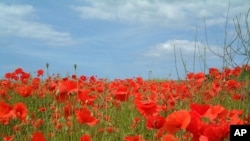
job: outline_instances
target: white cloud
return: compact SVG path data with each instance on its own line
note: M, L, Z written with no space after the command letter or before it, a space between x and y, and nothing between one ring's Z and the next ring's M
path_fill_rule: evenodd
M164 58L169 59L173 59L175 53L176 54L178 58L181 52L184 57L190 57L194 55L195 52L196 56L203 55L204 55L204 48L206 48L206 56L211 58L215 56L208 50L208 46L200 42L191 41L185 40L169 40L164 43L161 43L154 46L150 48L150 49L143 53L144 56L152 58L160 58L158 59ZM221 48L217 46L209 46L213 51L217 52L217 53L221 51Z
M189 1L178 1L170 2L158 0L154 1L148 0L134 0L118 1L110 0L106 1L88 0L82 0L87 1L90 5L78 6L73 6L73 9L80 13L81 18L85 19L89 18L116 21L135 24L154 24L161 25L169 27L178 27L187 28L198 25L203 25L203 18L206 17L208 23L207 26L210 26L224 24L227 11L228 7L228 3L224 1L217 1L213 0L209 1L195 1L197 0ZM232 12L231 16L236 16L233 14L238 14L245 11L249 8L249 2L243 0L235 2L231 2L230 12L231 10Z
M1 18L0 27L0 35L4 35L2 36L8 35L34 39L41 40L52 46L63 46L71 45L76 41L74 41L69 33L65 32L56 31L52 26L34 21L36 17L35 13L35 9L32 6L28 5L9 5L1 3L0 4L0 20Z

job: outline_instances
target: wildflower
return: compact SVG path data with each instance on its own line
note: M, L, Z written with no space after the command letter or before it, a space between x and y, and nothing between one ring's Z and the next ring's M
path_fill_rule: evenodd
M227 125L218 125L210 124L204 129L203 134L203 135L207 137L209 141L219 141L224 140L227 136L229 132L229 126Z
M200 114L198 115L204 115L206 112L210 107L209 105L203 105L195 103L191 103L193 104L190 104L190 109L196 111L198 113Z
M16 90L20 96L25 97L27 97L31 95L33 90L32 91L32 87L28 85L24 86L20 86L16 88Z
M42 132L38 131L36 133L35 131L32 135L32 137L31 141L46 141L46 140Z
M171 134L168 134L164 135L161 139L161 141L176 141L177 139Z
M144 116L146 117L149 116L157 114L157 106L156 101L150 101L152 100L143 102L142 101L138 100L136 100L136 104L135 102L137 110Z
M93 126L97 124L99 121L98 119L91 115L91 113L88 109L84 108L80 108L82 109L79 109L75 111L76 119L82 124L88 124L89 126Z
M165 118L160 116L150 116L149 118L148 116L146 123L146 127L149 129L158 129L162 127L163 127L165 120Z
M124 141L145 141L141 135L136 135L132 136L126 136L124 139Z
M80 141L91 141L91 139L89 135L87 134L85 134L80 137Z
M38 78L39 76L43 76L44 74L44 70L40 69L38 71L37 69L37 74Z
M5 125L8 124L10 119L13 118L13 115L11 111L12 111L12 107L8 104L2 101L0 101L0 123L5 124Z
M28 114L28 110L25 104L24 104L20 102L19 103L15 103L13 106L13 110L16 117L20 119L21 121L25 121L26 118Z
M174 112L167 116L165 121L164 128L168 133L172 134L176 133L179 129L186 129L186 128L190 122L191 121L191 117L189 111L185 110L181 110Z

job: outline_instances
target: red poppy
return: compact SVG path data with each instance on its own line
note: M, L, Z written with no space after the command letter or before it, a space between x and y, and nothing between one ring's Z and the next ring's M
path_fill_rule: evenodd
M219 69L215 68L209 68L209 75L213 78L218 78L220 71L219 73Z
M38 131L36 133L35 131L32 135L32 137L31 141L46 141L46 140L42 132Z
M196 111L193 110L191 111L190 112L191 119L189 124L186 129L187 131L192 133L194 136L195 137L199 137L202 133L204 126L206 126L206 122L205 124L201 119L201 115Z
M6 79L11 79L12 77L12 73L8 72L6 73L4 74L6 75L4 75Z
M238 116L236 117L242 116L244 112L242 111L244 110L230 110L229 117L231 117Z
M33 78L31 82L31 87L32 85L33 89L38 89L40 84L40 78L36 77L34 78Z
M33 90L32 91L32 87L28 85L24 86L20 86L16 88L16 90L20 96L25 97L27 97L31 95Z
M168 134L164 135L161 139L161 141L177 141L177 139L171 134Z
M140 135L136 135L132 136L126 136L124 137L124 141L146 141L142 138L144 137Z
M0 98L1 98L5 99L6 97L6 90L2 89L2 91L0 88Z
M194 75L196 75L192 72L191 72L187 74L187 79L189 80L193 80L194 79Z
M82 103L83 104L92 105L94 102L96 98L95 96L90 95L90 93L91 91L87 89L80 89L79 91L78 89L77 98L77 99L81 101Z
M240 75L241 71L242 71L240 67L236 67L232 70L234 71L232 72L235 77L238 77Z
M97 124L99 121L98 119L91 115L91 113L88 109L84 108L82 108L75 111L76 118L81 124L85 124L85 123L89 125L89 126L93 126Z
M91 137L87 134L85 134L80 137L80 141L91 141Z
M66 104L63 109L64 111L64 116L66 119L70 119L68 118L73 114L74 110L73 106L70 104Z
M222 114L227 111L225 108L220 105L214 105L216 106L211 106L204 115L204 117L206 117L210 119L210 120L214 120L215 119L221 114Z
M203 72L199 72L194 75L194 80L195 78L196 82L201 82L206 79L205 74Z
M201 104L194 103L190 104L190 109L196 111L198 113L200 114L198 115L204 115L206 112L210 107L209 105Z
M231 71L233 70L229 68L225 68L222 72L223 77L226 78L230 77L231 76L233 71Z
M240 83L233 79L226 81L226 85L228 90L233 90L237 89L241 87Z
M107 127L98 129L98 132L102 132L101 133L105 132L109 133L113 133L117 131L117 129L111 126Z
M208 137L207 137L203 135L199 136L199 139L197 140L202 141L209 141Z
M67 100L68 98L68 90L66 86L62 84L60 84L57 88L57 90L55 92L55 97L56 95L55 99L59 102L63 102Z
M2 101L0 101L0 123L4 124L8 124L10 119L13 118L14 115L13 115L11 111L12 111L12 107L8 104Z
M157 106L156 101L147 101L143 102L139 100L136 100L136 104L135 102L137 110L144 116L146 117L148 116L157 115Z
M77 88L77 84L76 81L72 80L66 80L61 82L62 84L62 85L66 86L67 90L69 91L73 90Z
M27 83L30 77L30 74L26 72L22 72L21 77L20 78L23 83Z
M19 68L15 69L14 73L18 75L18 74L22 74L24 72L22 68Z
M180 110L175 112L174 112L167 116L167 117L165 121L164 127L165 131L166 131L171 134L177 133L176 132L180 129L186 129L186 128L189 124L191 120L191 117L189 111L185 110Z
M215 93L219 93L222 89L221 82L215 81L213 81L212 84L212 89Z
M119 100L120 101L124 101L128 100L128 91L126 86L119 86L117 90L115 90L112 92L111 92L115 99Z
M149 129L158 129L162 127L163 127L165 120L165 118L160 116L151 116L146 119L147 120L146 123L146 127Z
M234 101L240 100L243 100L244 99L244 95L240 94L234 94L233 93L232 98Z
M216 125L210 124L204 129L203 134L203 135L207 137L209 141L220 141L226 139L228 135L229 131L229 126L227 125Z
M24 104L20 102L19 103L15 103L13 106L13 110L16 117L23 121L25 121L26 118L28 114L28 110L25 104Z
M14 140L14 136L12 135L8 136L4 136L3 138L3 141L13 141Z
M38 71L37 69L37 74L38 78L39 76L43 76L44 72L44 70L40 69Z

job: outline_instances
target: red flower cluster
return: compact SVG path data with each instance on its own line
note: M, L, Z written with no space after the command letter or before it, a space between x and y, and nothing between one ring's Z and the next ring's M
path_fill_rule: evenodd
M69 135L73 138L74 134L79 131L76 138L81 141L90 141L95 138L100 134L103 138L107 133L111 136L120 133L124 133L122 138L125 141L140 141L153 140L143 133L139 133L142 129L153 135L155 140L168 141L184 140L203 141L220 141L229 137L229 124L244 124L250 121L250 113L244 113L244 109L235 109L240 101L249 99L249 91L243 91L249 87L249 81L239 81L238 77L241 75L242 71L250 71L249 66L220 69L214 68L210 68L207 76L202 72L187 74L187 80L181 80L177 81L171 80L158 81L152 80L145 80L141 77L137 77L132 79L117 79L110 81L92 76L90 77L73 75L70 77L63 77L56 75L43 78L45 72L41 69L37 70L35 77L33 79L30 74L26 72L21 68L18 68L12 72L6 73L4 79L0 79L0 125L12 132L10 134L0 130L0 138L7 141L15 140L15 133L24 130L27 125L29 132L23 137L27 140L38 141L45 141L55 137L60 133ZM229 106L222 105L225 100L237 103ZM124 119L118 119L126 115L127 111L129 116ZM244 103L240 103L240 107L245 107ZM124 131L125 125L130 131ZM43 130L49 128L49 132ZM126 121L128 123L118 123ZM183 136L176 136L179 134Z

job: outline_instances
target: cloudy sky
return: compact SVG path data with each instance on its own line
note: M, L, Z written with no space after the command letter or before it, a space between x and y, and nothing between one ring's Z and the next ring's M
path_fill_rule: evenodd
M12 71L18 67L22 67L26 71L33 73L38 69L46 69L45 64L49 62L49 74L59 73L63 76L74 73L74 64L77 64L77 74L90 76L95 75L102 78L125 78L139 76L146 78L150 77L159 78L177 78L176 66L180 77L184 77L185 68L189 71L203 71L204 67L204 58L206 58L205 67L216 67L220 68L222 65L220 59L208 51L208 46L205 39L205 24L209 47L216 52L220 52L221 48L224 44L225 30L225 23L229 4L228 0L158 0L69 0L45 0L41 1L35 0L1 0L0 5L0 54L1 58L0 63L0 76L2 77L7 72ZM227 33L227 41L229 42L234 33L234 28L233 19L237 16L243 19L249 8L250 1L246 0L231 0L228 16Z

